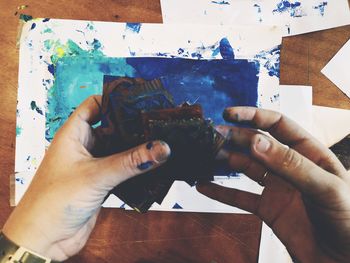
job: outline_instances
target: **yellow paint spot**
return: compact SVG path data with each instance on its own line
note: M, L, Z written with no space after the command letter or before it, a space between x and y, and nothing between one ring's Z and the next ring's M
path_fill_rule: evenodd
M57 47L56 52L57 56L60 58L64 56L65 52L65 50L61 47Z
M134 207L134 211L135 210L140 213L142 212L136 207Z
M21 5L17 7L18 10L22 10L28 7L28 5Z

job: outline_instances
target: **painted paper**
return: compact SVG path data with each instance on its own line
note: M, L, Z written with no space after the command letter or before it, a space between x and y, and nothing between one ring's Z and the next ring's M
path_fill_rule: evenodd
M179 24L194 24L221 25L274 25L282 28L285 36L294 35L346 25L350 23L350 12L347 0L244 0L231 0L221 1L199 0L185 1L187 0L161 0L161 5L164 23Z
M155 74L164 77L165 81L185 84L186 92L175 91L178 101L187 100L191 102L198 99L201 103L206 104L207 114L219 122L219 107L210 107L208 97L215 93L203 94L195 88L189 90L190 84L210 88L216 85L216 103L223 107L232 103L252 105L277 110L279 109L279 61L281 38L281 31L274 27L262 27L259 33L252 27L198 26L181 26L154 24L140 24L44 19L31 19L24 25L20 41L20 61L17 118L17 134L15 171L17 176L15 203L19 201L28 186L44 155L45 151L56 132L75 108L89 95L102 93L103 75L109 75L154 77ZM183 212L189 205L182 204L170 196L167 205L157 209L178 209L183 206ZM225 80L219 76L234 77L229 81L239 93L227 96ZM121 202L106 200L106 206L124 207ZM179 73L179 68L186 69L194 75L187 74L185 79L184 72ZM249 189L250 185L246 181L235 178ZM208 207L202 206L199 211L206 211L212 209L210 204ZM195 76L197 73L202 83L196 83ZM245 92L248 97L236 99ZM171 72L169 68L178 72ZM270 38L264 38L267 34Z

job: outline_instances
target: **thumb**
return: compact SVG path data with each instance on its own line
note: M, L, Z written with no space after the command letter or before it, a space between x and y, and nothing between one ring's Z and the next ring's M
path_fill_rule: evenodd
M102 158L98 160L99 164L98 180L102 185L103 188L107 188L108 191L124 181L130 178L158 167L167 161L171 152L169 145L162 141L152 141L154 142L149 142L126 151Z
M338 177L326 171L293 149L281 144L281 143L274 139L265 135L259 134L255 134L252 140L251 147L251 152L254 158L261 162L266 166L267 170L272 172L276 175L281 177L293 184L298 190L307 195L317 196L321 193L324 193L335 188L339 180Z

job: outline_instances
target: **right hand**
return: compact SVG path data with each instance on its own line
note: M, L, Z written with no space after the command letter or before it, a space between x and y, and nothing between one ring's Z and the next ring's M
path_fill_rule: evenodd
M246 155L238 152L226 152L223 156L233 170L242 172L252 179L266 186L261 195L246 192L235 189L224 188L215 184L203 185L196 187L199 191L207 196L230 205L238 207L255 214L268 224L286 247L293 258L300 262L312 263L329 262L350 262L350 176L334 154L291 120L277 112L248 107L234 107L226 109L224 116L229 121L237 123L243 122L252 124L256 129L252 129L224 126L219 127L219 131L230 138L227 138L237 146L250 149L250 153ZM263 134L259 130L269 132L273 137Z

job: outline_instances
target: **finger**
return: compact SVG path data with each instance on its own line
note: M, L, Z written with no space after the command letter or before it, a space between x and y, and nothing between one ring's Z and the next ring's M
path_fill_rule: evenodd
M225 109L223 116L227 121L236 122L248 122L254 125L254 127L262 130L267 131L275 138L283 143L290 145L294 144L308 138L312 139L312 136L306 131L292 120L280 113L279 112L251 107L233 107Z
M252 138L251 151L253 156L275 174L280 176L295 186L298 190L307 195L310 195L314 197L318 197L336 188L340 181L338 177L334 176L294 150L264 135L258 134Z
M101 108L102 96L100 95L94 95L89 97L83 102L83 103L78 106L69 119L69 121L73 122L78 121L83 121L89 124L90 125L92 125L100 121L101 117Z
M257 212L261 199L260 195L255 194L235 189L223 187L212 183L208 183L210 184L200 185L196 186L197 190L204 195L210 198L226 204L232 206L234 206L254 214Z
M91 127L92 124L94 124L100 120L101 96L96 94L95 96L91 96L82 103L73 113L62 127L57 133L55 137L54 142L60 141L67 146L64 147L71 148L69 147L76 149L80 144L84 146L88 151L92 149L94 144L94 133Z
M345 169L338 159L336 157L329 149L319 142L311 135L296 123L280 113L273 111L249 107L234 107L228 108L224 111L224 118L229 121L236 122L251 122L256 128L264 130L270 133L275 138L283 143L288 145L328 171L340 176L343 176Z
M244 174L256 182L260 183L263 181L265 173L267 172L266 168L261 164L249 156L246 155L242 153L234 152L230 152L227 158L228 166L234 171L239 172Z
M115 187L115 186L128 179L135 176L156 168L163 164L169 157L171 152L169 146L165 142L159 141L154 141L139 146L124 152L105 157L97 160L96 169L97 169L96 178L98 183L108 191Z

